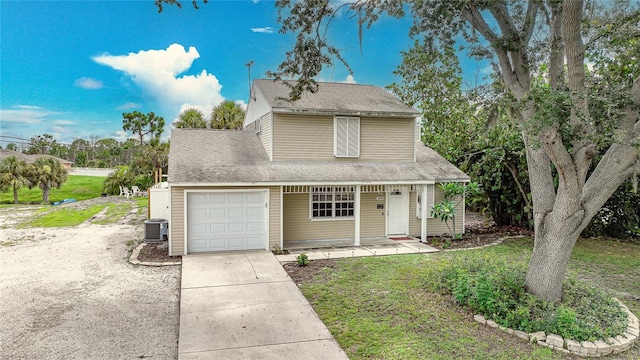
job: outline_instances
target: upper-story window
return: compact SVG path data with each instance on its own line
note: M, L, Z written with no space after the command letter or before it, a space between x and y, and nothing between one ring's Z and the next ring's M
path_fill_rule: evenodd
M334 157L359 157L360 133L360 118L356 117L346 117L338 116L334 118Z

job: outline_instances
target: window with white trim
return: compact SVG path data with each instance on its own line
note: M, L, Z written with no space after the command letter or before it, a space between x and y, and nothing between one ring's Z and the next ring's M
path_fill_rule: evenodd
M310 219L329 219L353 217L354 215L355 198L353 186L349 186L331 187L326 186L322 187L313 187L310 196Z
M427 211L427 218L433 218L431 211L434 205L435 187L433 183L428 185L424 185L416 187L416 214L417 218L422 218L422 190L423 186L427 186L427 197L426 201Z
M348 117L336 116L334 119L334 157L359 157L360 122L360 118L356 117Z

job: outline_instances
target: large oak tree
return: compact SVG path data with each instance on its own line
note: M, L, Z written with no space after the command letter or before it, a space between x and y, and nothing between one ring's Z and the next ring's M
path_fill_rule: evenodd
M329 43L327 27L338 14L351 11L360 30L375 23L382 15L403 16L408 11L413 19L411 34L434 46L452 46L462 41L471 56L490 60L513 105L513 117L521 126L525 147L532 196L535 242L526 277L527 291L546 300L555 301L562 296L562 283L573 248L580 234L600 208L622 183L640 173L640 73L638 69L637 10L616 26L626 29L626 33L609 31L610 41L631 41L634 51L619 53L612 49L603 55L611 60L608 69L617 69L617 101L612 102L606 119L590 113L591 89L588 85L582 24L588 21L583 0L428 0L405 2L390 0L372 0L348 2L278 0L276 4L280 12L281 32L296 34L296 41L277 70L267 74L277 79L298 79L291 87L291 99L297 99L303 91L317 91L318 84L315 80L324 67L342 63L349 68L339 49ZM604 154L600 154L603 135L612 139ZM175 0L155 2L175 4Z

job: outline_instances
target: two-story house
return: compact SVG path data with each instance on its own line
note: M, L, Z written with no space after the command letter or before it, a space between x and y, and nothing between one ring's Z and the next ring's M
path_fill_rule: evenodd
M447 232L446 225L430 215L432 205L444 199L436 184L443 182L468 182L470 177L419 141L418 113L382 88L359 84L321 83L317 94L305 93L299 101L287 101L289 87L273 80L257 80L253 83L243 131L200 129L176 129L172 130L169 160L170 217L169 238L171 256L197 252L304 247L316 247L341 242L357 246L379 238L422 238ZM456 229L464 229L464 202L458 209Z

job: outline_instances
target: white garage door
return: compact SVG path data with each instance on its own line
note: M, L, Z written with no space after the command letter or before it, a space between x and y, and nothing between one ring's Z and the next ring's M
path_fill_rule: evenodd
M198 252L257 249L265 249L267 241L266 220L266 192L188 192L187 197L187 248L189 253Z

